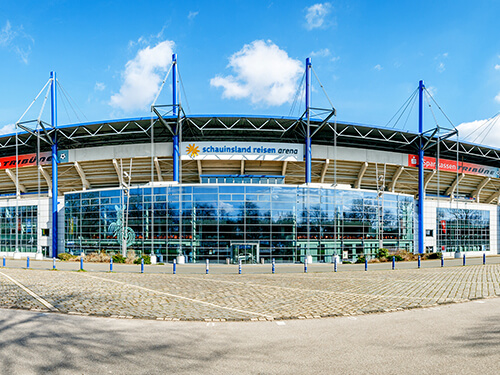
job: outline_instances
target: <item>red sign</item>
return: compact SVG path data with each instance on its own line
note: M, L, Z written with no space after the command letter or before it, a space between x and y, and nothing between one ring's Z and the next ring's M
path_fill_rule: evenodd
M444 234L446 234L446 222L445 220L441 220L440 224L441 222L441 226L442 232Z
M16 156L0 157L0 169L7 169L16 168L16 160L18 167L35 166L37 165L37 154L18 155L16 159ZM50 164L52 160L52 156L51 152L44 152L39 154L39 165Z
M498 178L500 177L500 168L479 165L477 164L461 162L459 160L458 165L458 172L461 173L477 175ZM442 171L457 172L457 161L455 160L439 159L439 170ZM436 159L431 157L424 157L424 169L436 169ZM419 164L417 155L408 155L408 165L411 167L418 167Z

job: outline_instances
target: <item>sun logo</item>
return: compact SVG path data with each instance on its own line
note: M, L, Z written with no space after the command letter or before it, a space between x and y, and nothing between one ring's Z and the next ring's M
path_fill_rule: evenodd
M192 158L194 158L199 155L199 151L200 153L198 146L197 146L194 144L190 144L186 147L186 151L188 155Z

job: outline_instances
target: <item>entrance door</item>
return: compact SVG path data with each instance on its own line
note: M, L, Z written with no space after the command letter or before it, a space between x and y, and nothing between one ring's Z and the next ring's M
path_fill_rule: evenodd
M241 260L242 263L251 264L255 264L260 261L259 248L259 243L232 243L231 246L232 261L237 264Z

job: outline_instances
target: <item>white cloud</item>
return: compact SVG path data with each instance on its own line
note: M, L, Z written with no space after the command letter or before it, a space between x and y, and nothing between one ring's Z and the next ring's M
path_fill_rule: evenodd
M476 143L491 146L491 147L500 148L500 117L498 116L492 119L478 120L458 125L459 135L460 139L465 140L472 143Z
M128 61L125 66L125 70L122 72L123 82L119 92L111 96L109 104L115 108L119 108L127 112L139 109L147 110L153 101L163 77L160 73L165 73L170 64L175 42L166 40L159 43L153 47L148 46L138 51L134 59Z
M444 61L442 61L448 58L448 52L446 52L441 54L435 57L435 60L438 61L437 70L439 73L443 73L446 69L446 68Z
M384 68L379 64L376 65L372 68L375 70L380 71Z
M5 134L14 134L16 131L15 124L9 124L0 128L0 134L4 135Z
M429 93L432 97L435 97L438 91L439 90L435 87L433 86L429 86L427 87L426 85L426 88Z
M228 203L221 201L219 203L219 209L224 211L227 213L231 213L235 211L235 207L232 205Z
M327 48L325 48L320 50L311 52L310 55L312 57L326 57L330 55L330 50Z
M290 58L286 52L270 41L257 40L249 44L245 45L241 50L235 53L230 57L228 67L233 69L235 75L217 76L211 79L210 84L215 87L223 87L223 97L237 99L249 98L253 104L262 104L270 106L278 106L287 102L291 102L297 89L298 80L303 72L303 68L300 61Z
M500 102L500 91L495 97L495 102L496 100L499 104Z
M306 8L306 28L311 31L312 29L325 27L329 25L325 17L331 12L332 7L330 3L318 3Z
M190 11L187 17L189 21L190 20L193 20L199 13L198 11Z
M12 26L9 20L7 20L5 25L0 31L0 47L6 48L16 53L23 63L28 64L28 59L31 52L32 46L34 43L34 39L29 35L25 33L22 25L17 27L12 27Z
M151 34L148 36L141 36L136 40L138 41L129 41L128 48L131 50L139 46L145 47L155 43L159 43L161 41L165 39L163 35L166 28L165 24L157 34Z
M95 87L95 91L101 91L105 90L106 86L104 83L100 82L96 82Z
M5 46L9 45L12 41L15 35L15 34L12 29L10 22L7 20L5 25L0 31L0 45Z
M500 64L496 64L494 68L496 70L500 70Z

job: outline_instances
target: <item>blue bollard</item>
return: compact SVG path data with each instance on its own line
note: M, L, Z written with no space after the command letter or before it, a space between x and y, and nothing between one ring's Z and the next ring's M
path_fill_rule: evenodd
M486 263L486 255L487 254L483 253L483 265L487 264Z
M308 263L307 261L307 257L305 257L304 264L304 273L307 273L307 267Z
M57 258L53 257L53 270L57 269L56 268L56 259Z
M209 274L209 259L206 259L206 274Z
M81 256L80 261L80 270L83 271L83 256Z
M141 258L141 273L144 273L144 258Z
M273 257L272 262L272 272L274 275L275 271L275 260Z
M6 258L4 255L3 260L3 267L6 267Z
M421 268L421 257L419 254L418 259L418 268Z
M334 261L334 272L337 272L337 266L338 268L337 263L337 259L335 256Z
M242 262L240 258L238 266L238 274L241 274L242 270Z
M110 261L110 272L113 272L113 259L111 256Z
M444 267L444 257L445 256L441 255L441 267Z
M173 262L173 274L176 274L176 259L174 259Z
M28 255L27 260L27 267L29 270L30 266L30 259Z
M369 270L368 269L368 264L366 256L365 258L365 271Z
M392 270L395 270L395 256L393 256L392 259Z
M467 265L466 264L466 256L464 253L463 258L463 266Z

